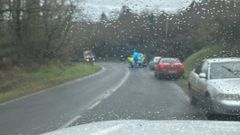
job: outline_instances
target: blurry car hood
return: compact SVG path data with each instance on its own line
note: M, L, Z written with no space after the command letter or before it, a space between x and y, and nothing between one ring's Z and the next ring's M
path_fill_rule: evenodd
M211 80L210 83L211 86L218 90L220 90L224 93L229 94L240 94L240 78L238 79L223 79Z
M160 135L164 135L168 134L173 135L207 135L205 134L212 135L219 135L223 134L234 135L239 135L240 127L240 122L234 122L212 121L201 121L193 120L195 121L190 120L184 121L171 120L167 121L153 121L129 120L126 120L122 121L115 121L99 122L81 125L64 129L59 130L44 134L45 135Z

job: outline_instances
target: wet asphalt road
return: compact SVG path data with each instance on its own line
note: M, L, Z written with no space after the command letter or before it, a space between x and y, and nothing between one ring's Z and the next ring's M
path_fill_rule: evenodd
M37 134L46 132L73 125L88 123L98 121L132 119L155 120L205 120L206 118L200 110L190 105L188 97L183 90L179 87L175 81L167 80L158 80L153 76L153 72L146 68L144 69L129 69L127 64L107 63L103 63L101 65L105 68L98 73L91 76L65 83L59 86L42 91L38 93L5 103L0 105L0 134L3 135L30 134Z
M111 120L126 120L130 119L151 120L206 120L204 113L199 109L190 105L189 98L179 85L175 81L169 80L159 80L155 78L153 72L146 68L144 69L130 69L130 75L127 80L119 89L106 99L104 99L97 103L97 105L89 110L80 115L80 118L74 122L71 126L93 122Z

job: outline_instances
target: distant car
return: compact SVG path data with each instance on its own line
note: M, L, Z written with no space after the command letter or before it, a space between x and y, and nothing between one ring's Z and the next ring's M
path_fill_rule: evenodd
M184 72L184 66L180 61L178 58L161 58L159 62L155 68L155 77L161 79L159 78L170 77L176 79L177 79L183 76Z
M83 52L83 57L86 62L95 62L95 56L91 50L87 50Z
M160 56L158 56L154 57L149 63L149 66L150 70L154 70L155 66L159 61L161 58Z
M201 103L205 109L207 114L214 114L216 113L234 115L240 115L240 58L216 58L214 59L209 59L205 60L195 69L191 72L189 80L189 90L191 102L192 104Z

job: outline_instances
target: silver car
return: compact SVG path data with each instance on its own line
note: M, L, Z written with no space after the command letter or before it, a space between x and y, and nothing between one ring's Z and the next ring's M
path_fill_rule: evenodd
M161 58L160 56L158 56L154 57L149 63L149 66L150 70L154 70L155 69L155 65L158 63Z
M213 114L217 113L231 115L240 115L240 58L216 58L212 59L207 59L202 62L198 67L191 72L189 80L189 90L191 102L192 104L201 103L204 107L207 113L205 114Z

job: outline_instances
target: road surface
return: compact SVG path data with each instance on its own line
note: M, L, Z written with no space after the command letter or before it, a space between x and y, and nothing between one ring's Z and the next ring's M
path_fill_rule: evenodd
M5 103L0 105L0 134L5 135L30 134L38 134L66 127L70 125L82 124L97 121L128 119L161 120L179 120L206 119L202 112L189 104L189 98L179 86L174 81L166 80L159 80L155 79L152 72L146 68L144 69L129 69L127 64L109 63L102 63L103 70L91 76L71 81L56 87L52 88Z

